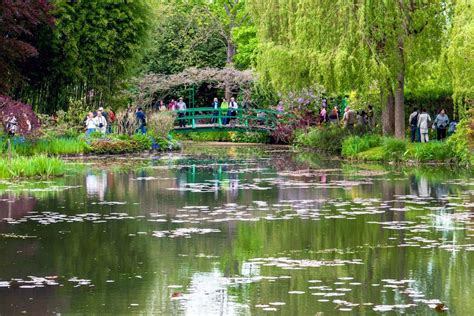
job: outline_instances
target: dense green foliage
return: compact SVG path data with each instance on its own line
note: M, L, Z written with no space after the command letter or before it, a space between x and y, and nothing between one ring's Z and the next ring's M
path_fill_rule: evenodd
M27 177L39 177L44 178L63 175L65 171L65 163L60 159L43 155L31 157L15 157L10 160L6 159L0 159L0 179L20 178Z
M342 148L341 153L343 157L354 157L361 152L368 150L371 148L379 146L382 144L382 138L377 135L366 135L364 136L350 136L344 139L342 144Z
M342 145L345 139L351 135L351 132L344 128L335 125L331 125L326 128L312 128L306 131L297 133L296 138L294 142L295 145L301 147L306 147L311 148L320 152L330 154L340 154L342 149ZM364 133L364 130L360 129L355 130L356 135Z
M398 161L402 160L405 153L407 149L407 142L404 140L392 138L385 138L383 141L382 146L384 155L383 156L385 161Z
M456 0L455 12L453 20L453 25L449 39L449 46L446 53L452 81L453 96L455 104L458 108L459 114L465 114L464 110L474 107L474 15L474 5L472 1L468 1Z
M49 138L45 139L32 140L23 142L15 144L13 147L16 154L24 156L28 156L45 154L50 155L74 155L86 153L90 152L90 147L83 139L73 138Z
M12 142L12 153L21 156L48 155L71 155L94 154L116 154L141 152L153 149L163 151L179 149L180 145L176 140L165 138L155 137L150 134L135 134L131 136L110 134L103 136L98 133L94 133L89 139L80 133L77 137L67 138L52 136L36 139L14 139ZM0 140L0 152L2 155L8 153L7 142L4 138ZM153 146L154 141L157 145Z
M352 131L336 125L332 125L326 128L322 127L315 128L311 128L306 131L298 131L294 144L299 147L303 147L318 151L323 153L335 155L341 154L343 158L358 160L378 161L395 162L399 161L410 162L451 162L466 166L472 165L474 161L474 112L471 111L469 115L459 122L456 132L445 141L431 141L427 143L411 143L406 140L402 140L391 137L382 137L377 134L368 133L363 128L357 128Z
M143 71L164 74L178 73L189 67L193 67L202 68L207 67L220 68L225 66L226 56L225 46L221 40L219 34L207 12L203 11L203 5L197 1L191 2L171 1L168 3L160 3L154 6L154 14L155 18L152 24L153 29L152 33L151 44L145 55L143 65Z
M193 141L204 142L223 142L246 143L270 143L270 135L266 133L262 132L240 132L228 131L216 132L212 132L200 132L185 134L177 134L176 137L183 139L188 139Z
M123 81L135 73L139 62L147 43L147 37L149 32L150 10L149 5L143 0L129 2L91 1L73 1L56 0L51 3L54 7L53 13L55 20L54 27L39 28L35 35L40 56L25 66L30 78L29 84L19 89L17 93L22 100L33 104L38 110L50 112L65 107L69 98L80 99L86 99L88 103L98 104L104 102L111 102L115 94L122 87Z
M462 102L468 102L467 94L472 94L472 80L462 74L466 72L473 73L472 60L468 61L472 51L469 46L472 42L472 5L464 1L374 1L368 0L346 1L330 1L284 0L276 2L261 0L250 0L250 6L256 20L260 45L257 67L265 80L269 80L280 90L295 90L321 83L329 93L355 92L360 98L377 105L384 110L384 131L391 135L395 130L397 137L403 137L405 121L404 110L404 92L405 88L415 95L421 92L439 96L462 86L464 97L455 97ZM457 65L453 69L458 75L448 74L441 57L445 53L449 60ZM461 48L447 50L448 45Z
M474 156L469 150L466 134L467 130L462 128L445 142L434 141L427 143L410 143L404 140L392 138L383 138L373 135L347 137L342 144L342 156L349 159L373 161L385 161L389 162L402 161L425 162L455 162L464 165L472 164Z

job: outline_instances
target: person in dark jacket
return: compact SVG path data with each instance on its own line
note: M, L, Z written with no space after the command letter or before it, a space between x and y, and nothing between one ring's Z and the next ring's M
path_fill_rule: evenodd
M419 142L420 138L419 136L418 121L419 113L420 115L418 108L414 108L413 112L410 114L409 119L410 132L411 142Z
M136 131L137 133L146 134L147 130L146 129L146 116L141 107L138 107L136 113L136 118L139 124L139 126L137 130Z

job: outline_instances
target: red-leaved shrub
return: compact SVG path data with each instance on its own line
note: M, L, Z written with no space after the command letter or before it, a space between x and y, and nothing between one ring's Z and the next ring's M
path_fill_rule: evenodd
M25 135L29 134L33 132L40 127L40 123L37 116L33 111L31 105L25 104L18 101L13 100L9 97L0 95L0 122L3 126L4 129L6 125L8 117L14 116L17 120L18 128L18 134ZM29 131L28 122L29 121L31 125L31 129Z

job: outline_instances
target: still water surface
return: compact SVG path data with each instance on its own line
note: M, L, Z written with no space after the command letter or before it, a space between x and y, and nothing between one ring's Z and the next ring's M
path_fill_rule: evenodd
M474 179L467 173L442 169L394 168L371 165L357 165L322 159L310 154L294 154L280 148L202 147L188 147L181 153L148 158L132 158L116 161L94 161L75 168L64 178L48 181L0 183L0 315L31 314L35 315L60 314L240 315L259 314L298 315L379 314L383 313L436 314L434 307L442 302L447 308L446 314L474 316Z

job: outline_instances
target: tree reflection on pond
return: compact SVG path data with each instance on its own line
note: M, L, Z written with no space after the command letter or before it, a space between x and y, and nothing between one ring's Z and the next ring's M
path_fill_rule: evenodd
M4 191L0 198L0 252L7 260L0 260L0 314L37 313L132 314L251 314L274 309L288 315L301 315L350 310L365 315L386 309L401 312L427 314L435 300L442 300L453 314L466 315L473 309L474 273L471 266L474 247L473 185L471 175L455 170L389 167L344 163L306 154L259 149L210 148L208 154L196 154L194 147L177 156L173 155L129 168L117 169L102 165L88 167L78 173L44 184L25 184L16 190ZM18 287L29 277L57 276L58 286L41 284L35 290Z

